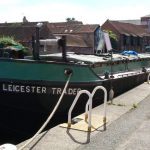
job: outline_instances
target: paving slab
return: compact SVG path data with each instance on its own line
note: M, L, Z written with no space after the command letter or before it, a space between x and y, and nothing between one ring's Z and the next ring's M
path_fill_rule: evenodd
M143 122L142 123L136 131L132 134L131 135L129 138L130 139L125 140L125 142L120 145L115 149L118 150L135 150L133 149L140 150L150 150L150 120L147 120Z

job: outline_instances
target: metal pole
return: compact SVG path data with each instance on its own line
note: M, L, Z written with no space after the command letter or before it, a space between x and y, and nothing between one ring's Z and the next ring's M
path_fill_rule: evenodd
M35 49L34 58L35 60L39 60L39 47L40 45L39 40L40 36L39 31L39 27L36 27L36 42Z
M62 36L62 38L58 40L58 45L60 49L61 47L62 53L62 58L64 62L67 62L66 51L66 36Z
M113 69L112 64L113 66L112 62L113 64L113 51L111 49L111 69L110 67L111 71L110 69L111 73L110 79L111 78L115 77L113 75Z
M62 57L65 62L67 61L66 54L66 36L62 36Z
M106 121L107 117L106 119L106 113L107 99L107 91L105 87L101 86L98 86L94 88L91 94L92 97L90 98L93 100L94 95L96 92L96 91L100 89L104 91L104 113L103 120L104 126L104 130L106 130L106 125L107 119ZM90 120L89 121L91 122L91 116L89 116L90 113L91 115L91 112L88 114L88 111L93 108L91 107L92 103L93 102L88 101L86 104L85 116L85 120L86 122L89 117ZM91 106L90 104L91 103Z
M35 38L36 37L32 36L32 54L34 61L35 59Z
M112 104L113 102L114 92L112 83L113 77L114 79L113 72L113 50L111 50L111 70L110 81L110 85L109 98L111 101Z
M147 82L149 85L150 83L150 73L148 73Z
M86 94L89 96L88 105L89 103L89 111L90 109L88 116L89 114L90 119L89 117L88 127L88 131L90 131L91 127L91 110L92 104L91 93L89 91L85 90L80 90L82 91L79 91L74 100L68 112L68 128L72 127L71 126L71 120L72 112L74 108L74 107L78 100L81 94L85 93Z

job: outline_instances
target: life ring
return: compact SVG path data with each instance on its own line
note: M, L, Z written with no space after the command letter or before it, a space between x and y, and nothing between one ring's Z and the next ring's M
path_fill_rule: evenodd
M0 150L17 150L17 147L15 145L11 144L2 144L4 145L0 145Z

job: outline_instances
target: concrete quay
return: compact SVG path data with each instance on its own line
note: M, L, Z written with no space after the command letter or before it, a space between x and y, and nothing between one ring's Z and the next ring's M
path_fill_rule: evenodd
M22 150L30 150L28 149L37 150L50 150L48 149L57 150L76 150L74 149L83 150L87 149L92 150L136 150L150 150L150 84L144 83L117 97L113 99L113 104L107 104L107 119L108 121L106 125L106 130L104 131L102 125L93 132L88 132L71 129L64 128L59 125L47 131L42 133L31 143L26 147ZM99 106L92 109L92 116L96 116L97 120L102 120L103 114L103 104ZM16 148L19 148L28 141L19 144ZM95 120L92 125L95 126ZM103 121L98 121L101 122Z

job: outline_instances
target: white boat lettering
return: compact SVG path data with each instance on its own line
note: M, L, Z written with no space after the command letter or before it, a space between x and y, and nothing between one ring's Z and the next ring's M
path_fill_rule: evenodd
M68 88L65 92L65 94L70 95L75 95L82 89L78 88ZM62 93L63 89L61 88L52 88L52 94L55 95L60 95Z
M11 92L24 93L36 93L41 94L46 93L47 90L46 87L40 86L32 86L26 85L28 86L23 85L19 85L9 84L3 84L2 86L2 90L7 92Z
M11 84L7 84L3 83L2 86L2 91L6 92L17 93L28 93L43 94L61 95L63 91L63 88L61 88L51 87L51 88L43 86L35 86L23 85ZM68 88L65 92L66 95L75 95L82 89L78 88Z

